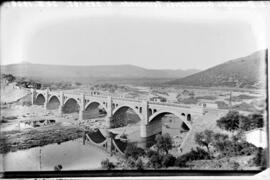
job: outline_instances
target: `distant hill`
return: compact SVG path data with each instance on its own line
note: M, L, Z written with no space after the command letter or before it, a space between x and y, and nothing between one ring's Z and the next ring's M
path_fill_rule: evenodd
M171 78L171 79L184 77L190 75L199 71L200 70L159 70L147 69L136 66L130 65L117 65L83 66L54 65L33 64L29 63L23 63L19 64L16 64L1 66L1 74L12 74L18 76L36 79L47 80L65 80L84 81L100 79L140 79L144 78L148 79L155 78L153 79L162 78Z
M251 88L256 88L263 87L265 81L261 75L264 75L265 70L264 70L262 65L266 63L266 50L261 50L253 53L247 56L232 60L226 62L208 69L194 74L186 77L174 80L167 82L167 84L172 85L183 85L192 86L213 87L228 87Z

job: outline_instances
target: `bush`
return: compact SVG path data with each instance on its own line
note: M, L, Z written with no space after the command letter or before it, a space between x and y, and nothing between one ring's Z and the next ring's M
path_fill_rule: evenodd
M125 150L125 156L126 158L131 157L136 160L139 156L145 155L145 153L144 149L140 148L133 144L128 144Z
M182 155L182 156L176 158L175 165L176 166L181 167L185 167L187 166L187 162L189 161L198 160L206 159L210 159L210 157L209 153L202 149L198 147L195 149L197 150L191 149L191 151L187 153Z
M135 168L136 166L135 160L131 157L128 157L126 163L128 168Z
M215 146L218 151L220 152L220 157L231 157L243 155L250 155L256 152L257 148L257 147L252 144L249 143L244 141L240 142L228 140L225 140L227 141L217 143Z
M148 158L152 158L150 157L154 155L158 155L158 153L157 152L152 150L148 150L146 153L146 155Z
M159 154L155 154L151 156L149 161L150 163L150 167L152 167L156 169L162 167L161 163L162 161L162 156L158 155Z
M141 159L142 158L138 158L135 163L135 168L136 166L137 170L143 170L144 167L143 162Z
M156 144L155 144L158 149L158 153L161 152L166 152L164 153L168 154L168 152L171 148L172 150L172 140L169 134L167 133L163 135L160 135L158 134L155 139L156 140Z
M260 147L261 148L258 148L253 159L251 159L251 163L257 166L259 166L263 168L266 168L267 154L266 149L264 149Z
M3 78L7 80L9 84L10 83L12 82L17 78L14 78L16 77L11 74L3 74L3 76L2 74Z
M105 169L109 170L114 168L115 166L112 162L111 163L107 157L105 160L101 161L101 165L103 169Z
M162 162L161 163L163 167L175 166L174 165L176 159L173 155L169 154L165 155L162 157Z

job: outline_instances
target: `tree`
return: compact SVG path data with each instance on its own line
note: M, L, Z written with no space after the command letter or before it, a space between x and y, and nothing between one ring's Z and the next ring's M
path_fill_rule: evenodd
M227 115L223 117L222 117L218 120L217 121L217 126L222 129L233 132L239 129L239 124L241 116L238 111L229 111Z
M241 130L247 131L258 128L262 128L264 125L263 115L261 114L249 114L251 115L241 117L241 121L240 126Z
M172 140L169 134L167 133L163 135L158 134L155 139L156 140L156 144L155 144L158 150L158 153L162 152L166 152L164 153L168 154L168 152L171 148L172 150Z
M205 146L206 147L209 154L210 154L209 146L213 141L213 136L214 132L211 130L205 130L205 131L198 133L196 133L195 137L195 141L198 145L203 146Z

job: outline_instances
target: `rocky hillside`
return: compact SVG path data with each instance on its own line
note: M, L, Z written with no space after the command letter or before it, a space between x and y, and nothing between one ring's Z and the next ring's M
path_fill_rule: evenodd
M266 61L266 50L260 50L262 51L257 51L247 56L232 60L228 61L224 63L208 69L194 74L186 77L168 82L168 84L173 85L201 86L206 87L211 87L215 86L224 87L228 87L251 88L256 88L263 87L265 80L261 77L264 77L265 73L262 65L264 65Z

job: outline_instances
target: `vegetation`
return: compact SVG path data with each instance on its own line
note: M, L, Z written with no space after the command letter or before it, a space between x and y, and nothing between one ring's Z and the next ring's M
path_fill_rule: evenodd
M253 104L251 103L242 102L242 103L232 106L232 109L240 111L255 112L257 111Z
M158 153L163 153L164 151L167 155L168 153L168 152L171 148L172 150L172 140L169 134L165 133L167 134L161 135L157 135L155 139L156 143L155 146L157 147Z
M262 128L264 126L264 122L263 115L261 114L250 114L250 115L242 117L240 127L241 130L247 131L252 130L258 128Z
M218 120L217 121L217 126L221 128L222 129L229 131L234 132L238 130L248 131L254 129L258 128L262 128L264 125L263 115L261 114L257 114L257 113L246 116L242 115L237 111L229 111L229 112L226 116L222 117Z
M111 163L107 157L105 160L101 161L101 165L103 169L110 170L114 168L115 168L115 166L112 162Z
M1 132L0 139L0 152L1 154L15 151L23 149L28 149L34 147L48 145L46 144L60 143L71 140L79 138L83 136L83 131L77 127L75 126L70 127L64 126L59 125L61 124L56 124L52 126L37 127L39 128L37 128L23 131L14 130L10 131L5 131Z
M9 83L14 82L16 78L14 78L16 77L11 74L2 74L1 77L2 78L7 80L8 82Z
M197 146L196 150L193 149L192 148L190 152L186 153L181 156L177 157L175 162L175 166L182 167L187 167L187 162L196 160L209 159L210 159L210 157L209 153L202 149L198 147Z
M200 99L213 100L217 99L217 97L216 96L212 96L208 95L209 96L197 96L196 99Z
M105 83L103 84L97 84L91 87L90 89L92 90L96 90L107 91L111 93L113 93L117 91L118 90L128 91L129 89L125 86L120 86L116 84Z
M249 163L249 164L262 167L262 168L266 168L267 162L266 163L267 159L267 153L266 149L260 148L259 147L255 153L255 156L253 157Z
M137 157L144 155L145 153L143 149L138 147L134 144L128 144L125 151L125 156L126 158L131 157L136 160L139 158Z
M231 100L236 102L239 101L250 99L253 99L257 97L253 96L252 96L244 94L241 94L237 96L233 96L231 99ZM224 99L228 101L229 101L229 98Z
M214 132L210 130L205 130L205 131L198 133L195 134L195 141L198 145L203 146L205 146L207 149L209 155L210 153L209 146L210 144L213 140L213 136Z
M242 117L238 111L229 111L229 112L226 116L222 117L218 120L217 121L217 126L222 129L232 132L233 132L239 129L239 122L241 117Z
M229 105L223 101L217 101L215 102L217 105L219 110L220 109L228 109L229 107Z

